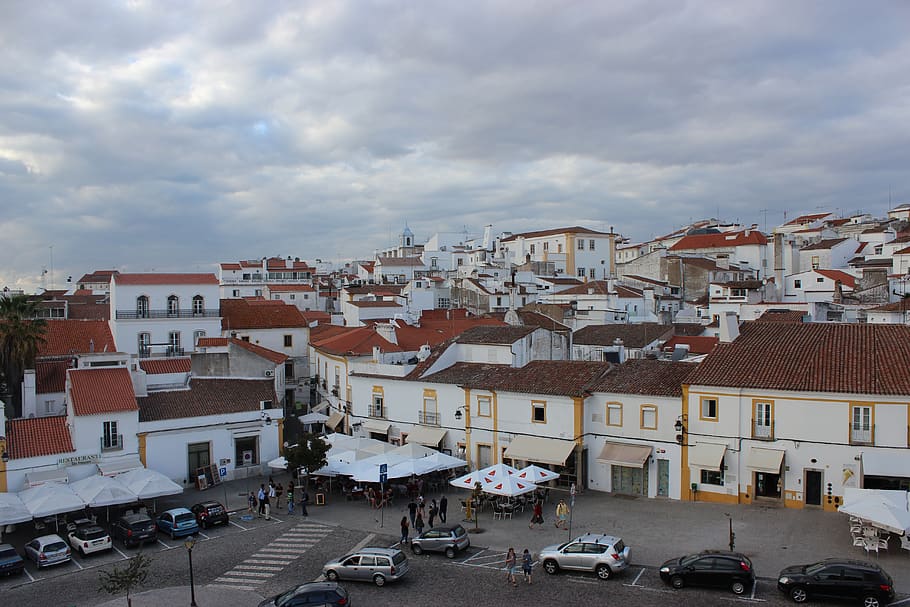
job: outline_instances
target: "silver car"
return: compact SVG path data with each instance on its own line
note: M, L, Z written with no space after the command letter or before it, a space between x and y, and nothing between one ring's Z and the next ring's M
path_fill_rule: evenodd
M70 548L62 538L54 534L37 537L26 544L24 550L27 557L34 561L39 569L48 566L68 562L71 560L71 552Z
M377 548L371 547L349 554L325 564L323 568L323 574L328 581L335 581L342 579L356 581L371 581L378 586L383 586L388 581L396 581L409 572L409 564L406 556L401 550L390 548Z
M419 535L411 541L411 550L416 556L426 551L444 552L448 558L455 558L457 552L470 547L470 540L466 531L460 524L433 527Z
M564 544L549 546L540 551L539 560L548 574L556 574L561 569L581 571L594 571L600 579L607 580L615 573L625 570L629 565L629 547L625 546L621 538L602 534L586 534Z

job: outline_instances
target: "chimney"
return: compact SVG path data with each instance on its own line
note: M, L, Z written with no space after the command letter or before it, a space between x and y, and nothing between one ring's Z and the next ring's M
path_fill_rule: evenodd
M644 310L650 313L656 313L654 290L654 287L645 287L643 291Z
M775 289L776 299L781 300L784 283L784 271L783 234L779 233L775 233L773 243L774 269Z
M734 341L739 335L739 328L738 319L736 313L732 311L726 311L720 316L719 323L719 339L721 343L729 343Z
M380 363L382 358L381 351L379 347L380 346L374 346L373 349L373 362L376 363Z
M28 369L24 371L23 382L21 386L22 404L22 418L38 416L37 407L36 372L34 369ZM0 434L2 434L4 428L0 427Z
M397 344L397 335L394 326L390 323L377 323L375 326L376 332L387 341L394 344Z
M492 224L487 224L484 229L482 246L484 250L492 250L492 238L491 236Z
M6 446L5 441L6 416L5 415L5 405L4 401L0 400L0 439L3 439L3 444L4 450Z

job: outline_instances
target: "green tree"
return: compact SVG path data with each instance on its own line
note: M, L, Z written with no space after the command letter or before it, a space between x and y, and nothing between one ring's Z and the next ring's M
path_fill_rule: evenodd
M309 473L324 467L327 463L327 456L330 446L318 435L310 433L304 433L297 444L285 447L283 453L288 463L288 470L293 472L302 468L306 473L305 486L308 490Z
M128 607L131 607L131 594L134 589L142 585L146 580L152 560L140 552L129 559L125 567L114 566L111 571L99 570L99 585L98 592L106 592L112 595L117 595L125 591Z
M9 397L12 418L22 417L22 400L21 387L25 370L33 366L40 346L45 341L46 321L37 317L39 302L30 300L28 296L17 295L9 297L0 297L0 367Z

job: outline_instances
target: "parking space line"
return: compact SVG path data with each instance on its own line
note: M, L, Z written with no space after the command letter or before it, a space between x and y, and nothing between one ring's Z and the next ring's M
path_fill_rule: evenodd
M487 549L480 549L477 553L461 561L458 562L463 563L467 563L472 560L479 557L487 551Z
M122 559L128 559L129 557L115 546L112 546L113 550L114 550L118 553L124 558Z
M631 585L636 586L638 582L638 581L644 573L646 569L642 568L638 575L636 577L633 581ZM754 590L754 585L753 587L753 592Z
M757 580L753 585L750 598L751 600L755 600L755 595L757 588L758 584Z
M71 558L71 562L72 562L79 567L80 570L84 570L85 569L75 558Z
M230 521L229 519L229 523L239 528L243 531L247 531L249 529L241 525L233 521Z
M209 540L212 538L201 531L196 532L201 536L207 540Z
M271 516L269 520L273 520L279 523L283 523L283 521L282 520L277 518L278 517Z
M889 604L889 605L894 606L899 605L910 602L910 597L909 597L899 600L900 601L895 601Z
M27 569L28 568L24 568L23 570L29 578L33 584L36 580Z
M155 540L164 547L167 551L168 550L172 549L173 547L168 545L161 540L159 539Z

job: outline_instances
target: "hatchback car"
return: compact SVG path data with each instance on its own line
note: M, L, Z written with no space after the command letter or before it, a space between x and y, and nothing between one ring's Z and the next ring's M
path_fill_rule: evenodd
M842 559L829 559L813 564L787 567L780 572L777 583L779 590L787 594L794 602L802 603L811 598L831 598L857 602L862 601L865 607L877 607L890 603L895 595L892 577L877 564L861 561Z
M298 586L261 602L258 607L318 607L341 606L349 607L352 603L345 588L335 582L309 582Z
M113 545L110 535L101 527L95 524L83 524L76 527L77 528L68 534L68 540L73 549L80 553L84 556L93 553L111 550Z
M416 556L426 551L444 552L447 558L454 558L458 551L464 550L470 546L470 539L465 529L459 524L439 526L425 531L411 541L411 550Z
M157 532L155 524L150 517L144 514L126 514L117 519L111 527L111 534L112 538L121 540L126 547L130 547L143 543L154 543L157 539Z
M382 586L389 581L397 581L409 572L409 564L407 558L401 550L390 548L364 548L357 552L349 554L325 564L323 568L323 574L327 580L334 581L341 579L356 581L371 581L378 586Z
M621 538L602 534L587 534L563 544L549 546L542 549L539 555L539 560L548 574L557 574L560 569L595 572L600 579L607 580L615 573L625 570L629 565L629 547L625 546Z
M213 525L222 524L227 525L229 522L229 516L225 507L221 503L211 500L193 505L191 510L194 514L199 525L204 529L206 529Z
M16 575L21 574L24 568L24 560L10 544L0 544L0 575Z
M173 539L180 537L197 534L199 530L195 515L187 508L173 508L159 515L156 521L156 525L158 530L169 535Z
M744 555L739 553L716 551L705 551L700 553L684 556L667 561L659 568L659 574L662 580L677 589L687 586L698 586L730 589L733 593L739 595L751 589L755 583L755 574L751 561Z
M34 561L39 569L48 566L69 562L71 559L71 550L64 540L59 536L55 534L50 534L33 539L25 545L25 553L27 557Z

